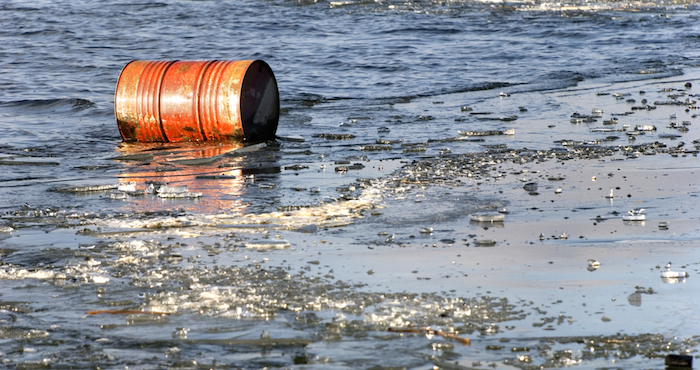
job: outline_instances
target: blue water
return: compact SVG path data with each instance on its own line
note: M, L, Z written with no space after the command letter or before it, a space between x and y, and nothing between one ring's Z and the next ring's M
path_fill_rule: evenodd
M590 133L590 125L571 125L570 114L597 108L622 113L645 97L649 102L669 100L662 87L683 91L686 81L697 91L700 60L700 9L697 1L667 3L507 1L175 1L154 3L131 1L7 1L0 5L0 229L0 259L4 259L0 292L0 361L9 368L38 366L123 368L210 367L418 368L472 366L530 366L511 353L484 351L484 343L497 344L500 337L519 337L518 346L539 346L530 322L520 322L518 310L531 310L516 294L502 293L516 308L505 307L458 284L432 291L426 280L369 287L358 276L369 279L375 271L361 254L383 246L392 233L406 242L426 223L448 235L441 239L418 235L416 243L448 245L476 229L463 216L488 205L493 209L521 203L495 191L486 195L459 190L425 190L420 204L398 190L411 175L391 176L393 170L419 159L435 160L446 154L481 153L489 145L548 150L562 140L598 140L610 135ZM224 154L240 144L142 145L123 144L114 117L114 89L121 70L130 60L212 60L265 60L276 74L282 107L277 140L247 155L230 155L208 165L188 166L171 161ZM426 305L448 307L451 296L466 297L459 305L485 309L485 318L470 320L471 336L484 339L480 347L433 350L420 334L400 343L386 328L412 321L419 325L460 326ZM109 198L109 192L74 193L59 189L133 182L142 190L154 181L186 186L205 195L196 200L162 200L149 195L124 200ZM587 368L609 366L611 357L625 359L624 368L659 367L648 355L626 359L612 348L608 355L594 356L582 348L577 356ZM678 133L665 127L671 110L660 109L620 118L620 125L655 124L659 134ZM84 312L107 309L163 310L177 314L159 318L86 316ZM516 136L454 141L460 130L502 130L516 128ZM292 248L274 252L246 252L246 242L276 239L290 240ZM599 329L584 318L565 335L610 335L625 328ZM379 189L389 204L344 206L341 200L366 200L364 188ZM682 138L689 149L697 138L695 112L677 108L678 120L694 123ZM276 338L299 338L313 342L266 346L255 341L264 330ZM274 212L318 206L322 215L283 217ZM605 293L620 294L619 285L634 287L619 275ZM313 134L354 134L353 140L325 140ZM672 336L679 323L657 324L652 328ZM357 163L365 168L344 175L333 168ZM628 103L596 92L630 94ZM388 254L371 257L389 265L399 256ZM395 291L430 294L409 301ZM637 145L660 140L658 134L638 137ZM368 145L390 145L390 150L364 151ZM395 272L406 281L424 273ZM217 180L195 179L199 175L227 175ZM697 168L692 156L680 167ZM259 276L260 262L273 279ZM407 145L425 146L425 151L411 151ZM469 115L462 107L489 115ZM328 263L316 254L333 255ZM137 153L137 160L118 158ZM684 244L693 236L678 235ZM221 344L233 339L254 341ZM636 326L626 334L643 333ZM518 327L510 334L502 326ZM662 208L664 199L650 205Z

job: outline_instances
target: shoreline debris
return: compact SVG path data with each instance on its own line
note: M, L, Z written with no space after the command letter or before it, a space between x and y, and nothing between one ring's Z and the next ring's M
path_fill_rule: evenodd
M506 215L502 214L492 214L480 213L478 214L474 214L470 215L470 219L471 221L480 222L503 222Z
M457 132L462 136L485 136L508 135L514 135L516 130L512 129L501 130L481 131L469 131L461 130Z
M635 209L628 211L628 214L624 215L623 216L623 221L644 221L645 219L645 215L643 214L644 210L643 208L638 208L640 209Z
M414 328L398 329L389 327L387 330L388 332L401 333L424 333L428 336L438 335L443 337L449 339L455 340L465 345L470 345L470 339L457 336L457 335L446 333L440 330L433 329L429 327Z

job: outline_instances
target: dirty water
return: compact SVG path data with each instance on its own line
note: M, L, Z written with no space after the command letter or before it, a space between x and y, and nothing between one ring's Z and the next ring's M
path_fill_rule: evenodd
M636 77L615 79L615 72L549 87L517 82L396 97L334 99L302 92L317 90L313 73L293 79L295 64L281 59L275 72L288 84L277 140L263 143L121 144L109 104L113 80L102 75L91 99L42 99L24 102L3 91L0 112L5 133L0 140L0 262L0 362L7 368L404 368L416 369L559 368L660 368L668 354L698 355L700 319L698 296L698 146L696 103L700 72L690 65L659 70L651 77L634 69ZM331 18L348 23L385 10L380 3L333 2L324 5ZM414 8L476 16L487 8L454 10L430 3L416 3ZM304 19L316 4L288 8L276 3L269 6ZM54 89L71 92L83 85L64 76ZM641 210L644 221L623 221L630 210ZM120 69L96 52L113 78ZM396 4L399 18L415 14ZM153 8L128 9L155 17ZM413 88L399 75L391 83ZM510 14L497 11L495 17L513 22ZM336 96L351 90L340 81ZM81 12L100 12L83 3ZM245 2L242 8L256 9L260 4ZM597 17L596 10L573 18ZM367 70L374 79L388 73ZM364 86L371 93L385 90ZM566 25L576 31L575 19ZM161 4L167 14L173 6Z

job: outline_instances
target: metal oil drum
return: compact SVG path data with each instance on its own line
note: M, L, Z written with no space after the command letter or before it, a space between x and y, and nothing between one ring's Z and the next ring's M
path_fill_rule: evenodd
M261 60L249 61L132 61L124 67L117 83L115 95L115 114L120 133L125 141L154 142L170 142L224 140L230 139L252 141L274 139L279 119L279 95L276 79L268 64Z

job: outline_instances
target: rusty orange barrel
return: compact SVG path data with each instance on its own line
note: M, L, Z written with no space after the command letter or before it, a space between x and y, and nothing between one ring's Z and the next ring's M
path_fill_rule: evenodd
M132 61L125 66L118 80L115 95L115 114L120 133L125 141L154 142L169 142L223 140L232 139L256 141L274 138L279 121L279 94L276 80L270 67L265 61Z

